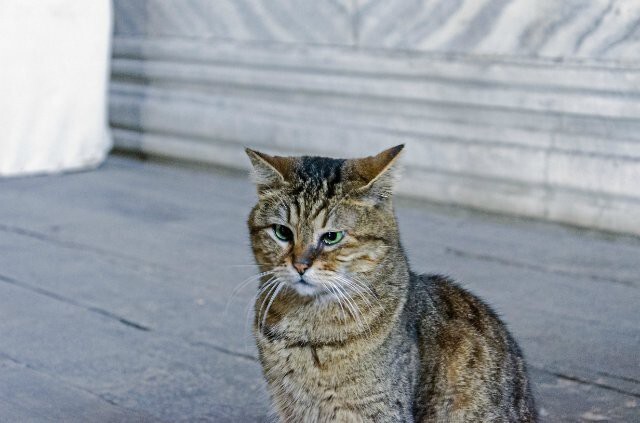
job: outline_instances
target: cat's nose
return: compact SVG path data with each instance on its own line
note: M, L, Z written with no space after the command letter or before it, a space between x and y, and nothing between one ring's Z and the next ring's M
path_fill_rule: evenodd
M303 275L306 270L310 267L310 262L308 261L297 261L293 263L294 268L297 270L300 275Z

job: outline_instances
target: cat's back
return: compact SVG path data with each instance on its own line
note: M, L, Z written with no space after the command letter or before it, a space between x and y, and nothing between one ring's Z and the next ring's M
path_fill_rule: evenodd
M415 319L421 366L420 385L417 391L415 403L417 421L535 421L535 411L524 361L520 350L504 324L493 310L483 301L448 278L438 275L412 275L409 310Z
M411 275L411 289L414 293L414 297L419 303L414 306L417 312L423 315L422 326L431 326L431 330L442 329L450 325L456 325L459 329L463 328L471 330L477 335L488 338L492 338L505 332L505 326L496 313L480 298L463 288L457 283L446 276L434 274L422 274L420 275Z

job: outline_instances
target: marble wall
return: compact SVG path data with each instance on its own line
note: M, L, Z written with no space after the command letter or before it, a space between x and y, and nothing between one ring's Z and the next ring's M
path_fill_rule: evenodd
M299 153L350 156L368 154L401 142L407 143L404 178L397 189L403 194L432 200L640 235L640 2L633 0L462 0L400 1L186 0L179 2L164 0L116 1L110 109L114 138L118 147L242 168L249 166L241 146L247 145L273 153Z

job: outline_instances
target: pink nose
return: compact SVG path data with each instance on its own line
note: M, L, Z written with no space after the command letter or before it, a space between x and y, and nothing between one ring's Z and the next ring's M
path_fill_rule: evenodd
M297 262L293 263L294 268L297 270L300 275L304 274L305 271L310 267L308 263L302 262Z

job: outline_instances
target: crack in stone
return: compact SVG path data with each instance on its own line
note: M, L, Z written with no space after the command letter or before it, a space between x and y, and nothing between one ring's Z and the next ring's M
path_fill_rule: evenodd
M257 362L258 358L252 355L236 351L217 345L201 341L196 342L189 342L190 345L203 347L210 348L222 353L232 356L249 360L253 362Z
M544 368L536 366L529 365L529 367L543 373L563 379L585 385L592 386L626 395L631 396L636 398L640 398L640 394L602 383L593 381L587 379L557 371L552 370L548 370Z
M596 371L596 373L602 376L616 379L637 384L640 384L640 380L633 378L625 376L621 376L602 371Z
M183 280L185 279L184 272L164 264L129 255L83 243L61 239L59 237L51 236L41 232L4 224L0 224L0 232L2 231L31 238L45 243L49 243L73 250L85 253L93 253L102 261L118 260L118 263L136 272L152 274L158 270L161 270L163 275L170 275ZM189 279L195 283L203 283L208 284L208 281L204 281L197 278L190 277ZM142 271L141 264L148 267L149 270ZM136 328L136 324L130 325ZM132 322L122 322L128 324Z
M55 244L69 249L78 250L85 252L90 252L101 256L105 256L119 259L137 265L141 263L152 267L161 269L169 272L176 273L174 269L162 265L162 264L134 257L114 251L79 242L66 240L37 231L4 224L0 224L0 231L2 231L35 239L44 242Z
M625 390L605 384L587 380L577 377L556 372L544 371L550 374L560 378L576 382L582 384L593 386L608 390L627 395L632 396L636 398L640 398L640 394L639 394Z
M153 331L150 327L136 322L101 308L93 306L88 306L69 298L62 296L58 294L17 280L4 275L0 274L0 281L56 300L88 311L103 316L127 326L140 331L149 332ZM193 346L210 348L222 353L254 362L258 361L257 357L252 355L236 351L217 345L202 341L195 342L186 340L188 344ZM0 352L0 358L5 356Z
M56 376L41 370L25 362L19 360L5 353L0 351L0 360L8 361L22 368L28 369L33 372L51 379L64 385L81 391L89 394L109 404L117 407L123 410L137 412L137 411L120 405L116 402L86 388L69 382Z
M445 253L452 254L460 257L471 258L501 264L508 266L538 271L565 276L585 278L596 281L601 281L614 283L633 288L639 288L635 281L626 279L600 276L592 274L587 274L552 268L545 266L509 259L502 257L485 254L479 254L465 251L450 247L445 247Z
M137 330L146 332L151 331L151 328L145 325L133 321L101 308L93 306L88 306L77 301L48 290L26 283L4 275L0 274L0 281L29 291L65 303L108 318L116 321L126 326Z

